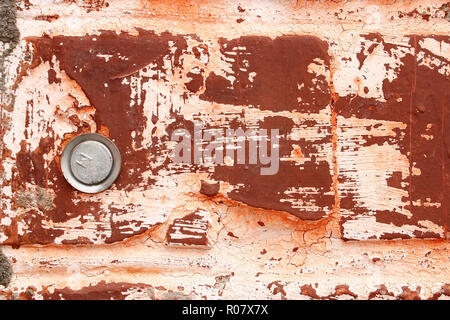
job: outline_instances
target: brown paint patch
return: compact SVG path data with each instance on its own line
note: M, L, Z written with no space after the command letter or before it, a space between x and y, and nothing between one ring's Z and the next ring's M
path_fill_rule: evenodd
M395 296L394 293L390 292L384 284L383 284L379 286L379 288L374 291L369 293L368 299L370 300L372 299L383 298L383 296L389 296L393 297Z
M328 161L317 159L320 154L320 150L331 144L331 127L328 123L319 124L312 120L304 120L298 127L313 127L322 135L318 139L311 141L306 139L294 140L288 138L294 129L299 130L292 119L282 116L269 116L258 122L256 126L259 129L266 129L269 135L269 145L271 129L279 129L279 158L290 157L293 151L293 144L299 144L302 150L301 162L280 160L278 172L272 175L261 175L261 169L268 166L260 163L254 164L249 164L249 141L245 143L246 164L233 163L234 165L219 164L212 167L200 164L196 165L186 165L184 169L194 172L212 172L211 180L227 182L233 186L233 190L227 192L226 196L233 200L241 202L251 206L269 210L285 211L303 219L316 220L325 217L333 208L335 199L331 188L332 184L331 168ZM167 128L167 133L170 137L174 130L180 128L188 130L191 136L191 150L195 149L194 130L194 123L178 116L176 121ZM241 128L244 132L249 128L246 123L238 118L229 121L227 128L208 125L203 129L215 129L225 134L225 129L229 128L235 130ZM191 152L191 163L194 163L194 152ZM234 151L234 159L237 159L237 151ZM307 189L307 192L302 192L301 189ZM311 209L312 205L316 209Z
M318 112L330 103L330 90L325 76L315 74L308 69L310 65L323 65L324 69L329 69L330 58L327 53L327 44L315 37L303 36L285 36L272 39L261 37L248 36L230 40L220 39L221 54L230 62L235 80L233 84L227 79L214 73L210 74L206 80L206 90L199 98L209 101L237 105L251 105L263 110L283 111ZM244 185L228 193L229 198L260 208L285 211L304 219L321 219L333 206L334 200L331 194L331 177L329 165L326 161L316 161L314 154L319 143L331 143L331 123L329 128L322 128L330 133L322 142L300 141L302 152L307 153L311 160L299 165L293 162L281 162L278 173L272 176L262 176L258 173L260 166L244 165L235 165L233 169L223 166L216 166L213 176L216 180L226 181L234 185ZM279 117L272 117L259 124L261 128L279 128L284 138L280 147L280 157L291 155L293 141L286 139L293 126L290 120ZM294 194L292 201L300 200L318 207L317 211L300 208L290 200L286 192L293 188L307 188L308 186L316 190L311 194Z
M283 284L279 281L276 281L269 283L267 287L271 292L273 295L277 295L279 292L282 300L286 300L286 292L284 289L284 284Z
M448 210L448 195L445 191L445 172L446 168L445 141L450 139L450 131L445 131L446 124L445 111L450 104L450 94L448 90L450 86L450 78L440 74L437 69L432 70L424 66L417 65L415 72L415 85L412 92L412 108L423 106L421 112L413 112L411 116L412 126L411 162L416 169L420 170L420 175L411 175L411 199L414 205L413 211L415 220L430 220L437 225L445 227L446 223L445 211ZM419 41L425 38L417 36L415 42L418 51L425 53L425 58L438 58L441 62L448 65L448 61L434 55L427 50L420 48ZM450 37L435 39L450 42Z
M434 293L430 300L436 300L442 297L443 296L450 297L450 284L444 284L438 292Z
M209 223L206 219L205 215L201 209L197 210L197 211L187 215L179 219L175 219L168 229L166 235L166 244L170 246L208 246L210 245L207 232L209 227Z
M304 284L306 285L301 286L300 290L300 294L307 296L313 299L322 299L318 294L317 296L316 290L309 284Z
M307 296L313 299L320 300L336 300L339 296L343 296L347 295L352 297L353 299L357 299L358 295L351 291L348 285L344 284L337 285L334 289L334 291L332 294L325 296L320 296L316 293L316 289L314 289L312 285L308 284L306 284L300 287L300 294Z
M116 282L108 283L104 281L99 282L99 283L85 287L79 290L74 290L67 287L60 289L54 289L52 293L48 290L44 289L41 293L45 300L112 300L124 300L129 293L126 293L131 289L135 289L139 292L144 292L151 286L140 283L134 283Z
M341 222L345 229L345 222L365 216L368 211L375 211L376 222L401 227L406 224L421 227L424 221L428 221L439 227L446 227L446 201L443 192L446 182L443 140L450 134L444 130L445 124L444 107L450 103L446 88L450 85L449 78L438 73L437 69L432 70L420 64L418 53L425 54L425 59L430 58L443 59L422 48L417 43L426 37L412 35L408 37L415 54L407 54L401 60L402 66L394 70L398 76L391 82L383 80L383 92L387 102L382 102L375 99L359 97L340 97L336 104L337 113L346 118L355 117L361 119L371 119L383 121L398 121L406 124L406 129L394 128L395 136L370 136L370 127L362 147L387 144L397 147L410 163L409 177L403 179L400 172L394 172L387 182L388 186L407 192L408 197L403 197L403 208L411 211L412 217L387 210L376 210L362 206L358 200L359 189L347 190L343 186L353 178L342 169L338 178L341 185L341 208L348 210L342 217ZM399 238L404 239L413 237L422 238L440 238L441 234L431 231L424 232L416 230L412 236L401 232L386 233L370 238L391 239ZM371 34L364 37L369 40L382 43L388 54L392 55L396 44L389 44L379 34ZM341 152L348 154L358 150L357 146L350 148L346 145L346 141L341 140ZM447 37L435 39L449 41Z
M354 292L350 291L349 287L350 286L341 284L342 285L337 285L334 290L334 292L329 295L325 296L319 296L316 292L316 291L311 284L306 284L302 286L301 285L300 292L301 294L317 300L336 300L339 296L343 296L347 295L353 297L351 298L356 299L359 297Z
M420 295L421 288L422 287L418 286L415 291L408 288L410 287L404 286L402 288L402 293L398 295L398 299L403 300L421 300Z
M257 107L263 110L282 111L317 112L329 105L330 93L326 77L308 72L308 65L313 64L323 64L325 68L329 68L330 58L327 52L328 48L327 43L315 37L305 36L285 36L272 39L265 37L246 36L231 40L220 39L221 53L231 64L232 74L236 79L233 83L218 74L211 73L206 80L206 91L199 97L207 101L237 105L248 105ZM301 84L305 85L299 88Z
M204 79L203 75L204 71L205 70L201 69L197 72L193 72L191 71L187 73L187 75L191 80L185 84L186 88L192 93L196 93L200 91L200 89L202 89L204 85Z
M332 179L328 162L316 160L315 154L320 143L331 143L331 135L327 135L321 142L300 141L303 152L311 160L298 164L293 161L280 161L278 173L271 175L260 175L262 164L236 164L232 167L221 165L215 167L212 177L216 180L225 181L237 187L227 193L230 198L258 208L288 212L303 219L314 220L322 218L333 209L334 197L331 191ZM279 154L281 158L290 156L293 144L298 143L291 140L287 137L292 131L294 124L292 120L282 117L267 117L259 123L259 128L280 130ZM295 193L289 196L289 190L299 188L311 188L315 191L309 193ZM316 211L312 210L308 207L300 207L296 205L297 201L305 202L318 207ZM323 131L330 132L331 128L324 127Z
M53 15L41 15L34 17L34 20L43 21L52 22L58 19L59 19L59 15L55 14Z

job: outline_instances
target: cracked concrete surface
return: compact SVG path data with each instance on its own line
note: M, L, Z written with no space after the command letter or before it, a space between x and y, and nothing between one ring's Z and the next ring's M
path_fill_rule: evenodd
M0 249L0 285L6 287L8 286L11 280L12 274L12 268L10 263L6 257L2 252Z

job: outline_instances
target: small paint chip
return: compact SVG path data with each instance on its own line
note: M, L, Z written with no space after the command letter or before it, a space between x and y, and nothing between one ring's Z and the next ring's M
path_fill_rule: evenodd
M201 193L207 196L212 197L217 195L219 191L220 187L220 183L219 182L215 183L209 183L203 180L201 180L201 184L200 193Z
M422 105L417 105L416 108L419 112L424 113L426 111L426 107L425 106L421 104Z

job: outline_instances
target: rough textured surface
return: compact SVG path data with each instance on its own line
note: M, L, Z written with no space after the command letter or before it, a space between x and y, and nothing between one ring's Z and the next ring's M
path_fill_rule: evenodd
M16 25L16 1L12 0L5 0L0 3L0 15L2 18L0 22L0 43L1 47L0 64L0 74L2 75L0 78L0 89L2 96L2 101L11 103L10 98L12 97L7 96L7 92L5 87L6 81L4 75L6 71L5 65L7 64L7 60L9 56L12 52L18 43L20 34L18 29Z
M11 280L12 274L12 268L9 261L8 260L4 254L0 250L0 285L5 287L8 286Z
M448 67L448 54L449 38L438 36L403 36L400 43L385 40L377 34L363 36L359 67L361 79L369 79L378 72L386 72L386 77L375 90L383 89L375 94L366 85L367 80L361 83L362 96L349 95L339 98L336 105L338 115L338 154L341 196L340 206L342 215L344 237L348 239L359 239L423 237L445 237L448 200L445 194L445 176L450 169L444 165L448 158L445 141L450 134L446 129L445 112L450 102L448 90L450 86ZM376 55L395 60L392 64L385 63L381 69L378 61L373 62ZM365 229L357 227L360 223L366 227L365 234L359 233ZM436 68L429 64L436 63ZM395 75L391 81L390 74Z
M449 299L449 245L448 238L450 175L450 25L446 1L280 1L140 1L28 1L19 1L16 23L13 2L3 2L0 8L7 27L0 36L2 42L1 159L1 182L0 243L15 272L11 284L0 291L0 297L11 299L138 299L216 299L220 298L319 299ZM183 166L170 161L172 131L183 127L193 133L195 121L203 121L205 134L223 133L226 128L279 128L280 168L274 176L260 176L261 165L234 163L228 159L218 166L205 161ZM60 153L72 136L93 131L110 137L120 149L123 161L121 176L109 190L93 195L77 192L66 183L59 168ZM192 142L193 149L206 147Z

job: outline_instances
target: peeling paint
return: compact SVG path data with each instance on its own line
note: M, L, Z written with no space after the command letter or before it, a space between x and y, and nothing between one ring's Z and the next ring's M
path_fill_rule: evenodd
M12 276L12 268L7 258L2 252L0 249L0 286L2 286L7 287L9 284L11 280Z

